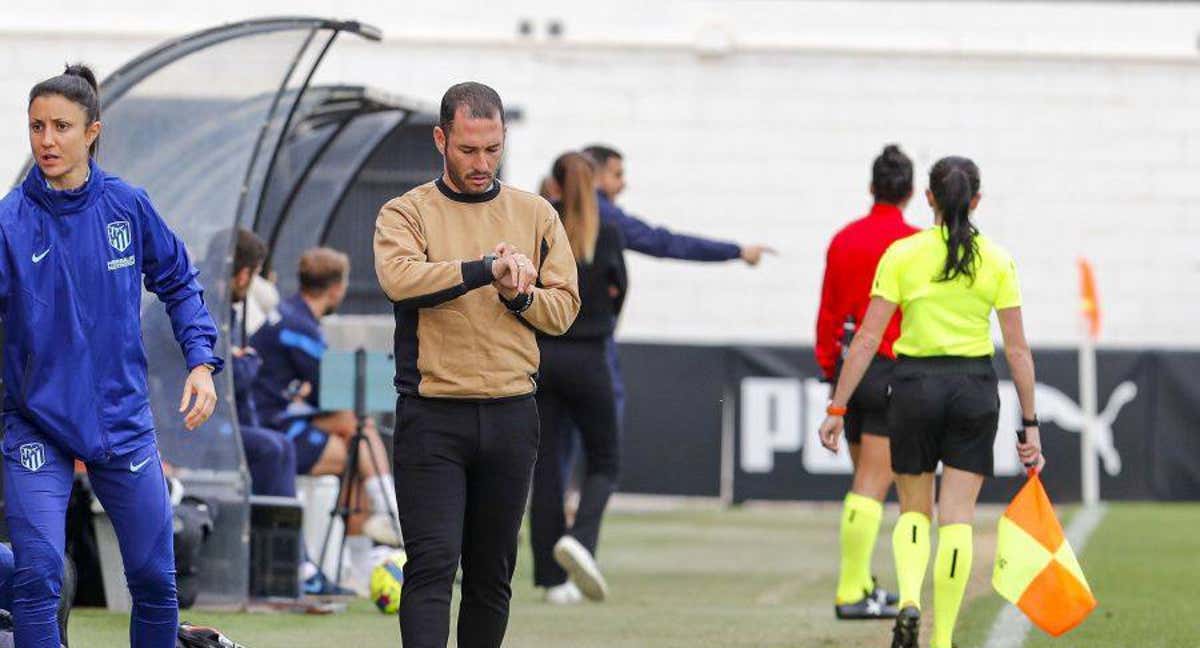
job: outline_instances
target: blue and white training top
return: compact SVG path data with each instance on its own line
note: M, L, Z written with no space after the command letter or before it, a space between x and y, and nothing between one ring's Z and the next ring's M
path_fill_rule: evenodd
M135 450L150 442L153 426L147 383L147 362L141 335L141 282L164 303L188 369L207 363L219 371L224 362L213 354L218 330L203 301L203 291L184 245L158 215L145 192L103 172L93 160L87 182L75 191L52 190L37 166L0 203L0 311L6 328L3 348L4 416L19 416L51 440L87 462Z

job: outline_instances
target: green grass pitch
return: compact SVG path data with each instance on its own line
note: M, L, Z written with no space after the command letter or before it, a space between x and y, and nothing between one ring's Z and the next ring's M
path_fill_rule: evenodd
M600 558L613 590L610 602L561 608L545 605L531 584L527 543L521 546L521 561L514 583L514 604L506 646L517 648L825 648L883 647L890 641L890 624L869 622L835 623L831 606L836 573L838 509L832 505L805 506L752 506L729 510L690 507L685 510L611 514L605 526ZM1082 563L1101 604L1087 623L1064 637L1052 640L1035 630L1025 648L1190 648L1200 646L1200 619L1191 609L1200 575L1196 534L1200 526L1200 505L1114 504L1082 554ZM285 614L236 614L185 610L183 619L215 625L249 648L399 646L398 622L361 600L343 614L322 617ZM973 576L956 641L961 648L981 647L1002 602L989 588L997 508L982 510L976 525L976 554ZM98 610L75 610L70 625L73 646L127 646L127 617ZM876 553L875 570L884 585L894 587L890 553L890 529L897 512L889 507Z

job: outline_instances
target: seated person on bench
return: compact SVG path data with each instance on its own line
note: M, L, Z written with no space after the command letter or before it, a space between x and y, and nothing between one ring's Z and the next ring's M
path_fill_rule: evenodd
M252 389L260 417L268 426L280 428L295 445L298 473L310 475L342 475L348 456L348 445L356 432L357 418L351 410L321 411L319 404L321 359L326 347L319 320L334 311L344 298L348 282L349 260L345 254L329 248L314 248L303 253L299 265L299 292L283 301L251 339L251 346L257 350L263 362ZM402 545L396 511L395 489L388 455L372 419L363 420L363 430L367 446L360 447L354 472L362 487L355 492L366 493L371 514L365 522L351 516L348 536L360 531L377 543L395 546Z
M295 497L296 453L294 445L279 432L265 428L258 414L252 388L262 361L252 347L231 344L231 350L236 408L240 433L251 478L251 492L256 495ZM266 246L258 236L246 229L237 228L233 273L231 280L231 300L233 304L245 303L253 277L259 273L266 256ZM241 339L241 325L235 313L231 338L235 341Z

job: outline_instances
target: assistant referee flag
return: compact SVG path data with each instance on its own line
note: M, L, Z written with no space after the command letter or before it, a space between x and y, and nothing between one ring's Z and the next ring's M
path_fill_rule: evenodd
M1013 500L999 523L996 558L993 574L993 585L999 594L1020 608L1035 625L1053 636L1058 636L1074 628L1086 618L1097 604L1074 553L1066 538L1039 477L1035 472Z

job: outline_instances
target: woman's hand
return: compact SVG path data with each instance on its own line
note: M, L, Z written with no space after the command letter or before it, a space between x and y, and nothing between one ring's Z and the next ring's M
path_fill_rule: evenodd
M1032 468L1040 473L1043 469L1046 463L1044 455L1042 454L1040 440L1040 431L1038 427L1028 427L1024 429L1025 437L1024 443L1018 439L1017 448L1018 455L1022 463L1027 468Z
M822 445L833 453L837 453L839 449L839 440L842 434L844 426L844 418L841 416L828 415L819 428L819 434Z
M212 369L207 365L200 365L191 370L184 387L179 410L180 413L187 412L184 423L189 431L194 430L209 419L215 409L217 399L211 373ZM191 409L187 409L191 402Z

